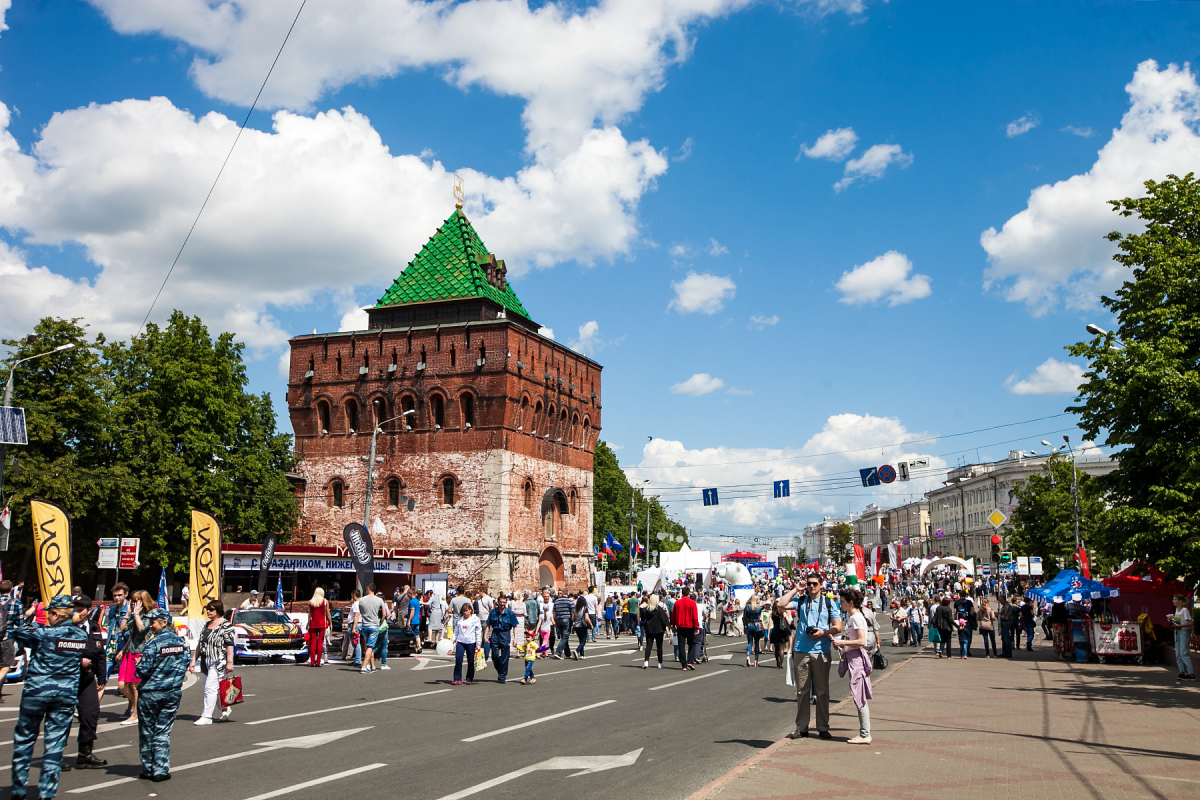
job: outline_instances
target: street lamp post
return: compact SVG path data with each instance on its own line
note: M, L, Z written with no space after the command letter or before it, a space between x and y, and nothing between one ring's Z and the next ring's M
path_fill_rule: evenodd
M72 342L57 347L52 350L21 359L16 360L10 368L3 397L3 407L11 406L13 395L15 370L20 364L37 358L72 349L76 346ZM7 444L0 442L0 508L4 506L3 497L4 478L7 456Z
M415 409L411 409L396 416L376 423L373 427L369 457L367 461L368 467L366 494L364 505L364 528L370 531L370 503L373 492L374 468L376 461L376 452L377 436L381 432L383 424L415 414Z

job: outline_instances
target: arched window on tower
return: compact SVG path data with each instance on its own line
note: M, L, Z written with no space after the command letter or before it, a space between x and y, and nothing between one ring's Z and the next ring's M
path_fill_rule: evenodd
M473 395L469 393L464 393L460 398L460 407L464 430L472 428L475 424Z
M415 406L415 399L410 395L406 395L401 398L402 419L403 431L412 431L416 421ZM415 413L408 414L410 411Z
M524 425L528 420L529 402L528 397L522 397L518 412L517 421L517 431L523 431Z
M568 513L575 516L578 512L578 495L576 490L573 487L568 494Z
M529 422L530 428L530 432L534 435L538 434L540 424L543 411L543 408L541 400L537 400L535 404L533 414Z
M534 489L532 480L526 479L523 489L523 504L525 508L532 508Z
M336 508L342 508L344 499L344 487L341 481L335 480L331 485L331 492L332 506Z
M353 398L346 400L345 407L345 411L347 426L347 433L351 435L356 433L358 426L358 408L357 403Z
M430 399L431 419L434 426L435 430L441 430L444 426L444 402L442 396L438 394L433 394Z
M455 503L455 492L454 479L451 477L447 477L442 480L442 501L443 507L453 507Z
M321 435L328 435L330 428L330 407L328 402L322 400L317 402L317 408L319 431Z
M400 506L401 481L397 478L392 478L387 482L388 502L388 506L394 508Z
M386 401L381 397L375 397L372 402L372 412L374 425L377 429L387 418Z

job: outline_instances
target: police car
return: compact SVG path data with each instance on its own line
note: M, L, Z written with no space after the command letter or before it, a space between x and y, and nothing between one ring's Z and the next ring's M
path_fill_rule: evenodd
M234 651L234 660L278 660L285 656L292 656L298 664L308 660L308 651L302 627L277 609L260 608L256 609L233 609L230 619L235 634Z

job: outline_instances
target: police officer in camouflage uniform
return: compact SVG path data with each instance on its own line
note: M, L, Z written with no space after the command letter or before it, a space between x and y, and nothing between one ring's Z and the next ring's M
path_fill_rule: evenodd
M48 624L41 628L30 619L13 634L18 647L29 648L31 652L20 703L20 712L13 735L14 749L11 767L12 799L19 800L26 796L27 780L34 747L44 717L45 721L44 753L38 788L42 799L56 797L62 764L62 755L77 701L82 658L87 644L87 633L71 621L72 602L67 595L59 595L52 599L46 609Z
M186 643L172 630L170 613L162 608L155 608L144 617L152 629L152 638L147 641L136 669L136 673L141 682L138 695L139 747L143 770L138 777L158 782L170 779L170 736L181 699L181 686L188 667L190 651Z

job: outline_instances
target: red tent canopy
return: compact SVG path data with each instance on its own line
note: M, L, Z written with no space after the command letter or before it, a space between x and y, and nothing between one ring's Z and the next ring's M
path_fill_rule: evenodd
M1171 596L1175 594L1191 595L1185 584L1171 579L1159 569L1142 563L1136 563L1102 582L1106 586L1117 588L1124 594L1129 593L1148 595Z
M764 556L746 551L739 551L725 556L725 560L730 561L761 561Z

